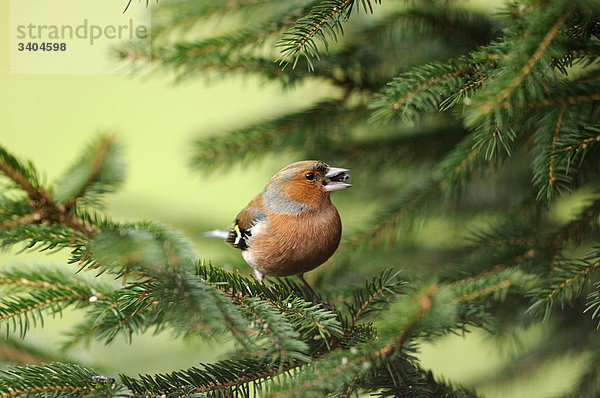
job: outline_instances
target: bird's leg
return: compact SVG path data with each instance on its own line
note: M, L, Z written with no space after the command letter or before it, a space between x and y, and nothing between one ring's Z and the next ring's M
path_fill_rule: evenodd
M323 301L320 297L313 289L304 278L303 274L299 274L296 276L300 279L311 294L313 296L313 300L316 302L320 303L324 308L328 310L332 310L332 307Z

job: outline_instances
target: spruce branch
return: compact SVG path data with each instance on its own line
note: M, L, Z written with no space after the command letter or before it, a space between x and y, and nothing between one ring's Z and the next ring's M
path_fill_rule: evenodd
M255 298L244 298L240 300L245 310L253 316L254 320L250 325L258 323L255 328L257 336L262 336L267 335L268 339L261 346L260 353L260 357L271 366L284 364L296 361L308 361L308 345L300 339L300 333L287 321L282 313L272 306L269 302Z
M36 173L31 165L27 167L23 166L15 157L11 155L2 148L0 148L0 171L17 184L22 190L26 192L30 200L29 204L33 210L31 214L24 215L19 219L4 223L1 232L8 231L13 227L26 226L30 220L34 224L62 224L70 228L87 236L93 236L97 231L94 227L84 222L82 218L75 214L71 209L53 202L49 190L41 187L37 181Z
M288 397L313 397L322 396L328 393L347 391L349 385L356 383L357 373L363 376L378 368L379 364L391 359L396 355L402 355L409 338L418 332L418 327L422 318L426 317L432 306L432 299L437 293L437 288L431 287L418 294L415 298L416 307L413 316L405 325L400 332L385 340L385 343L368 343L348 351L332 352L314 362L312 367L298 376L297 378L285 380L281 387L277 386L274 393L270 394L271 398Z
M396 11L387 12L386 18L390 18L381 25L398 31L399 35L391 40L397 40L399 44L424 37L445 37L449 42L457 41L456 46L459 52L487 43L495 36L493 22L488 15L455 5L450 2L443 4L436 2L425 4L418 2L407 2L406 6ZM378 30L379 24L367 31L370 42L379 39L372 34Z
M414 122L420 119L424 112L438 112L443 104L447 104L449 99L442 96L448 92L458 92L463 89L465 78L475 74L481 68L468 63L464 65L437 63L433 63L422 67L417 67L399 76L389 83L387 87L378 94L370 109L374 110L371 120L386 123L396 116L407 122Z
M518 268L510 268L508 269L496 269L489 272L455 282L452 286L455 297L450 301L450 305L457 305L483 299L490 295L495 295L498 299L502 299L504 294L508 292L509 288L517 286L525 286L532 281L533 277L526 274Z
M143 375L136 379L124 375L120 375L124 385L138 395L155 394L172 394L182 390L198 394L212 394L224 396L240 396L245 397L250 396L250 391L261 391L263 384L275 377L282 377L305 363L293 363L278 367L266 368L254 359L242 358L237 358L233 360L225 360L210 364L201 364L191 369L173 372L169 374Z
M0 193L0 229L5 223L8 227L12 223L19 226L19 220L23 218L30 217L33 211L28 198L24 197L14 197Z
M289 15L289 6L283 10L263 15L267 20L254 25L250 25L216 36L197 41L180 41L175 44L152 48L150 56L153 61L182 68L186 65L195 68L203 64L210 64L225 63L230 65L238 61L248 60L247 65L252 63L249 58L243 55L253 55L258 47L263 44L274 34L293 23L293 17ZM302 13L308 10L312 3L299 10ZM294 14L298 11L293 9ZM152 55L157 53L159 56Z
M129 392L111 382L101 383L102 376L92 369L74 364L66 364L54 363L39 366L35 365L20 367L12 367L5 370L0 370L0 397L5 398L24 396L67 396L105 397L130 396Z
M447 5L414 2L384 9L384 17L358 21L330 55L320 59L321 51L338 38L354 5L372 13L373 1L309 1L235 0L221 4L205 1L176 0L159 8L161 41L152 48L127 47L120 56L140 57L176 70L180 78L209 70L208 78L236 73L254 73L287 87L311 77L322 79L323 89L342 88L336 99L314 104L309 109L197 142L195 167L208 170L258 158L269 151L292 151L362 171L366 181L386 170L384 187L360 192L361 201L375 204L382 192L388 197L377 217L344 248L354 256L335 265L346 273L327 288L325 295L336 308L332 311L314 304L305 288L292 280L258 281L199 262L190 242L177 232L153 222L115 223L91 211L103 194L117 190L122 178L117 146L102 137L54 186L40 184L34 167L0 152L0 171L8 178L10 191L0 195L0 238L4 246L24 243L27 250L72 250L70 262L123 277L123 286L96 288L94 282L76 283L68 278L0 271L0 309L7 308L5 323L11 334L69 306L80 306L87 313L73 332L71 343L94 337L109 342L120 334L131 340L136 333L168 330L179 336L225 334L234 338L237 350L227 359L179 371L122 378L121 384L90 370L78 385L73 384L50 365L34 369L47 380L26 375L22 368L0 382L1 397L19 395L248 396L350 396L361 393L383 396L420 396L475 397L476 393L443 381L420 367L416 342L481 327L501 335L531 324L524 310L552 318L536 358L553 358L552 344L567 353L596 350L596 319L600 313L598 249L580 256L600 235L597 194L572 220L562 225L535 192L549 199L597 182L599 146L598 1L512 2L504 11L501 36L497 36L490 18ZM471 245L447 248L460 238L438 245L433 235L424 248L414 248L412 239L399 240L410 227L431 209L442 209L441 222L468 221L478 230ZM408 263L407 283L389 271L371 278L390 253L378 249L366 255L347 248L383 243L395 250L394 263ZM574 391L594 396L598 369L592 364ZM197 27L220 18L239 25L222 24L215 36L196 39ZM276 37L286 27L280 66L272 62ZM280 67L305 60L314 72ZM452 263L453 275L431 285L446 268ZM502 220L489 228L481 227L481 213L488 220ZM340 286L369 274L367 283ZM83 373L64 364L74 376ZM367 122L379 122L375 130Z
M332 338L341 338L343 335L342 325L334 312L324 309L321 305L306 301L297 297L291 297L281 303L268 301L270 305L277 307L280 312L286 317L295 330L300 333L301 340L307 342L321 340L327 346Z
M173 31L182 29L187 30L193 27L195 24L211 18L218 14L221 15L233 14L239 11L249 18L255 13L264 16L266 12L275 4L280 2L273 0L231 0L221 3L210 2L184 1L180 0L175 2L167 2L156 8L153 12L158 22L152 26L152 37L157 38Z
M564 260L557 264L554 270L554 274L550 279L550 284L540 284L540 286L530 292L531 296L537 299L529 307L528 312L545 320L550 316L550 312L555 302L563 304L568 300L573 300L583 294L583 289L585 285L589 280L594 278L600 265L600 261L589 262L589 260L597 256L598 252L594 252L588 256L588 260L579 262Z
M0 223L0 229L7 229L34 223L36 221L40 218L40 213L32 213L19 217L6 220Z
M133 334L141 334L152 326L162 325L159 320L160 314L150 312L155 309L158 300L155 296L148 294L149 286L142 287L142 283L133 283L124 288L106 295L93 306L86 311L85 319L68 332L68 338L63 344L64 349L70 348L83 341L88 341L93 338L101 340L108 345L117 335L121 334L127 342L131 342Z
M9 153L2 147L0 147L0 170L5 176L11 180L26 193L31 201L39 203L45 203L49 197L48 192L40 189L40 184L38 180L38 174L32 163L25 164Z
M510 223L504 222L473 234L469 239L473 243L467 246L466 255L454 260L455 264L446 274L444 279L454 285L481 279L484 280L496 273L511 269L531 270L535 266L546 266L551 257L547 253L548 244L544 237L538 236L536 230L530 226L534 217L528 218L515 223L512 217Z
M107 286L84 279L60 270L47 267L38 266L30 269L19 268L13 267L0 271L0 292L4 293L4 297L0 301L0 324L5 323L7 336L12 328L12 332L18 328L21 337L25 336L28 329L39 321L43 323L43 314L50 314L54 316L61 313L65 308L74 305L80 307L89 306L104 298L110 290Z
M233 131L222 136L210 137L198 140L194 145L195 152L191 162L192 166L199 169L211 171L219 167L223 167L236 162L247 162L252 160L268 151L280 151L300 145L315 149L327 141L345 134L341 125L349 125L359 120L364 111L361 107L346 109L340 101L336 99L317 104L309 110L285 116L253 126ZM340 124L338 128L325 131L321 128L325 124Z
M375 245L382 242L388 246L393 245L400 227L407 229L411 227L413 221L427 209L427 205L433 203L438 198L442 188L441 184L436 181L426 183L423 187L416 187L413 192L410 192L389 206L386 210L381 212L377 220L372 227L353 236L348 241L343 242L339 250L344 251L362 244Z
M554 136L552 142L552 148L550 156L550 163L548 167L548 185L552 186L555 182L556 178L554 174L554 170L555 166L553 160L555 156L556 148L556 143L557 143L562 126L562 122L565 112L566 107L563 105L561 108L559 116L558 116L554 132Z
M566 10L557 20L543 38L539 45L523 67L518 75L513 78L508 87L501 91L493 103L482 103L482 112L485 116L488 114L511 95L514 90L522 84L525 78L532 70L535 65L540 59L552 41L559 32L559 30L570 14L571 10Z
M74 207L81 199L94 200L101 194L114 191L122 182L124 177L124 166L120 160L120 148L117 143L114 135L103 135L84 152L80 160L67 171L64 176L57 181L53 188L52 198L55 203L64 205L66 211Z
M425 126L414 128L406 128L406 132L400 133L391 132L381 137L375 137L353 142L343 139L333 141L333 146L320 148L320 158L331 159L330 164L351 164L358 170L371 170L375 172L385 170L389 167L427 165L434 163L449 152L467 133L462 126L455 124L453 120L442 120L439 125Z
M346 304L347 310L351 317L348 323L347 330L351 331L356 326L358 321L363 319L369 316L369 314L376 313L388 308L390 301L401 293L407 282L403 281L399 279L399 273L392 273L392 269L386 269L379 277L365 283L365 287L361 289L353 289L353 300L350 304Z
M507 59L503 60L499 66L503 69L502 75L491 84L478 96L474 100L466 119L467 125L473 127L479 124L494 112L509 106L507 102L524 83L534 70L536 66L548 51L550 46L573 11L570 5L564 2L544 10L538 10L539 18L548 23L552 22L552 26L542 25L535 27L528 32L529 37L519 44L519 49L512 49ZM522 62L524 52L528 56L525 63Z
M289 32L284 34L278 43L277 46L282 48L282 54L279 60L281 65L286 66L292 62L292 68L294 68L301 54L306 58L309 69L313 69L312 63L309 57L319 58L319 51L315 39L319 39L327 48L327 43L326 34L333 40L337 40L337 35L343 33L342 20L349 17L354 4L356 0L327 0L319 2L306 16L299 19ZM366 0L362 0L363 4Z
M95 259L90 256L90 239L84 234L74 230L68 226L57 224L46 225L37 223L39 220L36 216L34 224L28 224L16 225L6 229L0 229L0 233L1 247L7 247L20 243L24 243L24 248L21 250L33 250L42 251L66 249L71 248L71 254L70 263L78 263L82 268L93 264Z
M310 350L306 352L307 357L290 357L285 361L268 361L267 358L275 358L272 354L245 359L225 360L166 375L142 376L138 379L122 376L124 384L136 393L142 394L151 391L155 393L169 393L175 391L183 385L198 393L216 392L244 395L251 383L258 383L259 388L268 390L273 387L268 387L262 383L272 385L276 380L285 380L292 370L303 368L308 364L334 351L347 348L350 341L343 334L351 335L357 332L346 327L343 331L331 311L327 311L317 305L292 297L278 303L276 299L278 295L286 295L286 288L281 285L276 289L208 265L198 264L198 273L228 294L234 302L243 307L241 311L250 308L249 317L258 323L257 331L268 334L276 344L284 344L285 335L291 336L287 331L270 329L276 324L281 325L281 322L275 322L273 316L278 317L282 315L292 322L293 330L299 331L303 341L307 342ZM380 298L381 292L388 289L391 295L404 284L387 270L382 276L366 286L365 294L371 295L367 306L373 306L378 300L380 305L387 301ZM314 344L316 335L327 340L327 344ZM222 282L225 278L231 278L231 284L227 285ZM276 337L276 334L284 332L284 337ZM265 321L270 324L265 328L261 326ZM353 322L352 329L359 329ZM362 307L363 317L367 310ZM379 292L372 292L375 287ZM247 287L242 286L247 281Z
M551 138L543 131L539 131L536 142L537 150L539 154L534 163L534 183L539 186L538 197L544 197L548 200L552 199L563 191L571 191L575 184L575 178L584 166L585 156L597 150L599 141L600 129L599 125L588 126L578 129L568 126L562 127L562 133L559 137L557 132L560 126L558 122L551 143L547 142ZM574 124L572 114L568 124ZM547 168L548 172L542 172L543 168ZM562 122L562 117L558 120Z
M400 227L409 229L412 222L421 214L427 211L429 206L433 207L440 204L439 198L443 195L449 195L451 191L458 189L458 182L464 182L477 166L485 160L481 150L488 144L486 153L490 153L490 148L494 149L498 146L489 143L494 140L502 140L495 131L477 144L473 143L475 138L473 133L463 139L439 164L437 173L431 180L406 192L403 196L392 202L388 203L386 210L381 212L378 216L372 227L355 235L347 242L342 242L341 251L366 243L372 245L385 241L388 246L393 245Z
M119 275L124 275L131 270L152 275L160 275L162 269L185 269L196 256L195 252L190 241L182 236L180 232L171 229L157 222L141 222L141 223L105 225L101 233L95 236L91 245L95 260L104 268Z
M587 304L584 312L590 312L593 320L598 317L600 313L600 293L598 289L600 285L597 281L595 284L595 290L590 293L587 297ZM598 326L600 329L600 322Z

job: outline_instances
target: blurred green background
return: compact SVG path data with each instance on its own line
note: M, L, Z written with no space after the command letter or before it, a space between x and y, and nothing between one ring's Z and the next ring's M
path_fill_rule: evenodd
M278 169L298 159L294 153L283 153L246 166L240 165L224 173L206 175L192 172L188 166L190 142L198 137L305 108L319 99L337 95L335 89L323 87L317 78L301 86L285 90L277 83L271 84L248 76L242 77L232 76L212 82L199 78L176 83L173 76L164 71L154 71L149 75L41 75L11 74L9 70L9 22L0 24L2 35L0 73L1 100L0 143L17 155L33 160L48 181L53 181L76 159L85 145L100 132L114 132L127 149L128 177L125 185L118 193L107 197L107 213L116 220L158 220L184 232L196 245L198 254L216 265L228 268L240 267L242 272L249 273L238 251L229 248L219 240L198 238L202 232L228 226L237 213ZM491 397L545 397L557 394L574 381L585 358L565 358L531 374L526 368L518 380L505 380L502 373L511 352L518 350L518 344L499 346L480 330L465 337L455 336L422 345L422 364L450 380L476 386L481 393ZM157 336L149 335L135 337L131 345L119 340L108 346L98 343L66 353L69 357L118 373L134 374L170 371L217 359L232 347L226 341L176 340L166 332ZM47 322L46 327L33 330L27 336L28 340L49 351L58 350L64 333L80 314L75 311ZM343 193L333 196L343 219L346 234L357 228L369 215L370 206L344 200ZM51 255L5 252L0 255L0 265L36 262L67 266L61 253ZM426 234L440 240L457 233L465 235L468 231L456 231L441 222L426 225ZM540 327L523 332L519 339L524 344L533 344L544 335ZM9 2L3 1L0 10L8 22ZM480 0L474 6L492 8L494 4ZM401 269L404 264L388 264ZM355 185L354 190L369 189Z

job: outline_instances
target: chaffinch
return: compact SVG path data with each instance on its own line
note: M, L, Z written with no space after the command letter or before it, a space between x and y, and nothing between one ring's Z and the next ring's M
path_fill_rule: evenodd
M341 235L341 222L337 209L330 201L330 193L352 186L344 182L349 178L348 169L331 167L320 161L309 160L294 163L282 169L269 180L262 192L255 196L245 208L238 214L226 240L232 246L241 250L243 258L254 270L257 278L262 281L265 275L281 277L297 275L317 300L322 301L305 280L302 274L317 267L326 261L337 249Z

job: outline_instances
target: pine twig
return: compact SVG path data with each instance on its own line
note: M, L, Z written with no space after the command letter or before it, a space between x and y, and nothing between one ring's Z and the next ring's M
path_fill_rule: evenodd
M554 185L556 179L554 175L554 166L555 168L554 159L556 151L556 143L558 140L562 124L562 122L565 112L566 106L563 105L560 113L556 122L555 131L552 143L552 150L550 156L549 168L548 172L549 176L549 184L550 186Z
M297 45L293 53L298 53L310 38L316 34L323 24L324 24L336 14L340 12L350 3L355 0L344 0L341 4L336 7L326 16L318 23L314 26L312 30L307 33L301 41Z
M518 75L514 77L507 87L502 90L493 102L486 102L482 104L482 114L487 115L495 109L501 104L521 85L524 80L530 73L534 67L541 58L550 44L558 33L563 24L565 23L572 10L568 9L559 17L555 23L546 34L532 55L527 62L521 69Z
M7 177L13 181L25 191L32 202L39 203L47 203L49 200L49 195L47 191L36 188L23 174L14 168L2 159L0 159L0 169Z
M568 286L577 280L584 277L590 272L594 270L600 266L600 261L597 262L588 267L585 268L576 274L569 278L564 281L544 298L545 302L550 302L554 297Z
M114 135L108 135L103 137L102 138L92 158L91 169L86 182L80 188L78 192L73 195L65 205L65 211L68 211L74 207L78 199L82 197L90 186L96 180L100 173L110 149L115 144L116 140Z
M413 97L424 90L429 88L439 82L448 79L455 77L460 77L470 73L476 72L477 68L467 68L454 72L448 73L444 75L431 78L430 80L426 82L412 90L408 92L402 97L390 105L390 109L395 111L401 109L399 108Z

